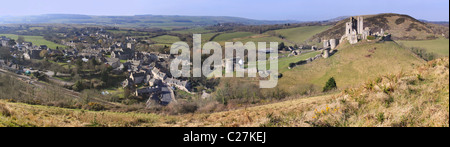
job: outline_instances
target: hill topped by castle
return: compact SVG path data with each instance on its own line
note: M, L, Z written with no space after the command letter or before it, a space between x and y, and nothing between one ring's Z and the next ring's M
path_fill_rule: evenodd
M448 38L449 34L449 28L443 25L442 25L420 21L408 15L389 13L384 14L370 15L363 15L364 19L364 27L369 27L373 33L380 32L383 28L384 32L392 34L392 39L397 40L417 40L434 39L440 37L444 37ZM347 18L336 23L336 25L332 27L325 31L315 35L309 39L311 41L320 42L320 40L333 39L337 39L346 34L345 33L346 23L350 21L350 18Z

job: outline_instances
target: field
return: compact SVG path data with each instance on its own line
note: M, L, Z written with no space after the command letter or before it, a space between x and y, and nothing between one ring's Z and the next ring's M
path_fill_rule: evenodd
M407 47L417 47L426 49L427 52L436 54L439 57L448 57L449 55L449 39L445 39L441 38L441 39L432 40L414 41L397 41L398 43L403 45Z
M287 42L284 40L278 37L272 36L265 34L258 34L253 36L242 38L233 39L234 42L239 41L244 43L245 44L247 42L254 42L256 45L259 42L266 42L267 44L267 48L271 47L269 46L270 42L278 42L280 44L282 42L284 42L286 46L294 46L294 44Z
M316 34L326 30L327 29L331 27L329 26L305 26L307 27L302 27L287 29L276 30L275 32L285 37L285 39L286 39L293 43L300 44L304 44L306 40L310 38Z
M210 30L207 30L203 27L194 27L196 28L192 28L183 30L172 31L170 31L174 33L187 34L191 35L194 34L202 34L210 32Z
M249 32L234 32L232 33L227 33L221 34L216 37L215 37L213 41L219 42L228 41L232 41L234 39L238 38L242 38L252 36L256 34Z
M37 46L42 45L46 45L50 48L52 49L56 49L56 47L63 48L67 47L66 46L54 43L54 42L49 41L45 40L42 36L23 36L25 40L25 41L34 43L32 44ZM9 38L15 39L17 42L18 36L19 35L9 34L0 34L0 36L5 36Z
M178 37L174 36L166 35L162 35L164 36L160 36L153 38L149 39L158 43L156 44L160 44L171 45L176 42L181 40Z

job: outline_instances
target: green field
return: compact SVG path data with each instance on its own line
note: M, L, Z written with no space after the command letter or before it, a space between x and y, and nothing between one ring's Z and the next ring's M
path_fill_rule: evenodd
M286 29L276 30L275 32L285 37L285 39L297 44L301 44L305 43L305 41L316 34L326 30L327 29L331 27L329 26L304 26L306 27L301 27Z
M385 43L364 43L353 45L342 44L341 49L334 55L326 59L323 58L315 60L314 62L296 67L290 70L283 71L283 77L278 82L278 87L281 89L285 89L293 94L297 94L302 90L312 87L315 87L316 90L320 90L329 78L334 77L337 83L338 88L343 89L350 87L357 86L362 83L378 76L393 73L397 73L401 71L405 72L417 65L421 65L424 61L413 54L409 50L405 49L393 42L387 42ZM377 48L373 53L368 50L372 49Z
M232 33L226 33L219 35L216 37L215 37L213 41L219 42L226 41L233 41L233 39L240 38L249 37L255 35L254 33L248 32L234 32Z
M206 30L205 28L201 27L195 27L197 28L193 28L182 30L172 31L170 31L174 33L185 34L191 34L189 35L196 34L202 34L210 32L212 30Z
M163 35L164 36L160 36L153 38L149 39L158 43L156 44L161 44L170 45L176 42L180 41L180 40L177 36Z
M232 41L240 41L244 43L245 44L247 42L254 42L256 45L259 42L266 42L267 44L267 48L271 47L269 45L270 42L278 42L280 44L282 42L284 42L286 46L294 46L294 44L287 42L284 40L278 37L272 36L265 34L261 34L263 35L255 35L250 37L235 39Z
M37 46L42 45L47 45L48 47L52 49L56 49L56 47L63 48L68 47L63 45L57 44L53 42L45 40L42 36L23 36L25 40L25 41L34 43L32 44ZM9 38L15 39L17 42L18 36L19 35L11 34L0 34L0 36L5 36Z
M444 57L444 56L448 57L449 55L449 39L446 39L442 38L440 39L432 40L414 41L397 41L398 43L407 47L416 47L423 48L427 50L427 52L434 53L440 57Z
M202 44L207 43L213 36L217 34L218 33L208 33L204 34L201 34L202 40Z

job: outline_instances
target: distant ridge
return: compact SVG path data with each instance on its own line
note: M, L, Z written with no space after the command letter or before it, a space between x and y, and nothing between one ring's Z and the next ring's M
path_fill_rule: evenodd
M285 20L274 21L270 20L257 20L238 17L222 16L193 16L171 15L154 15L150 14L129 16L97 16L91 15L69 14L43 14L45 15L23 16L8 16L0 17L0 24L29 24L52 23L77 24L102 25L108 26L131 27L180 27L201 26L205 26L214 25L220 23L236 23L248 25L280 24L289 23L297 23L301 21Z

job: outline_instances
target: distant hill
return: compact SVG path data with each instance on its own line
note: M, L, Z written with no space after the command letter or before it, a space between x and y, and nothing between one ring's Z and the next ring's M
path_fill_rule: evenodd
M407 15L387 13L388 14L368 15L364 15L364 27L369 27L373 33L378 32L383 29L387 32L392 34L393 39L398 40L417 40L432 39L443 36L448 38L449 34L449 28L445 26L432 23L427 23L416 19L412 17ZM350 17L340 21L333 27L310 38L309 41L319 42L321 40L334 38L339 40L345 31L345 23L350 21Z
M217 16L190 16L168 15L146 15L124 16L93 16L89 15L67 14L47 14L45 15L26 16L14 17L0 17L0 24L26 24L49 23L83 24L90 24L111 26L128 27L180 27L201 26L205 26L212 25L220 23L238 23L248 25L277 24L288 23L295 23L299 21L276 21L256 20L237 17Z
M429 23L441 25L448 27L449 27L449 22L447 21L434 21L420 20L421 21L427 23Z

